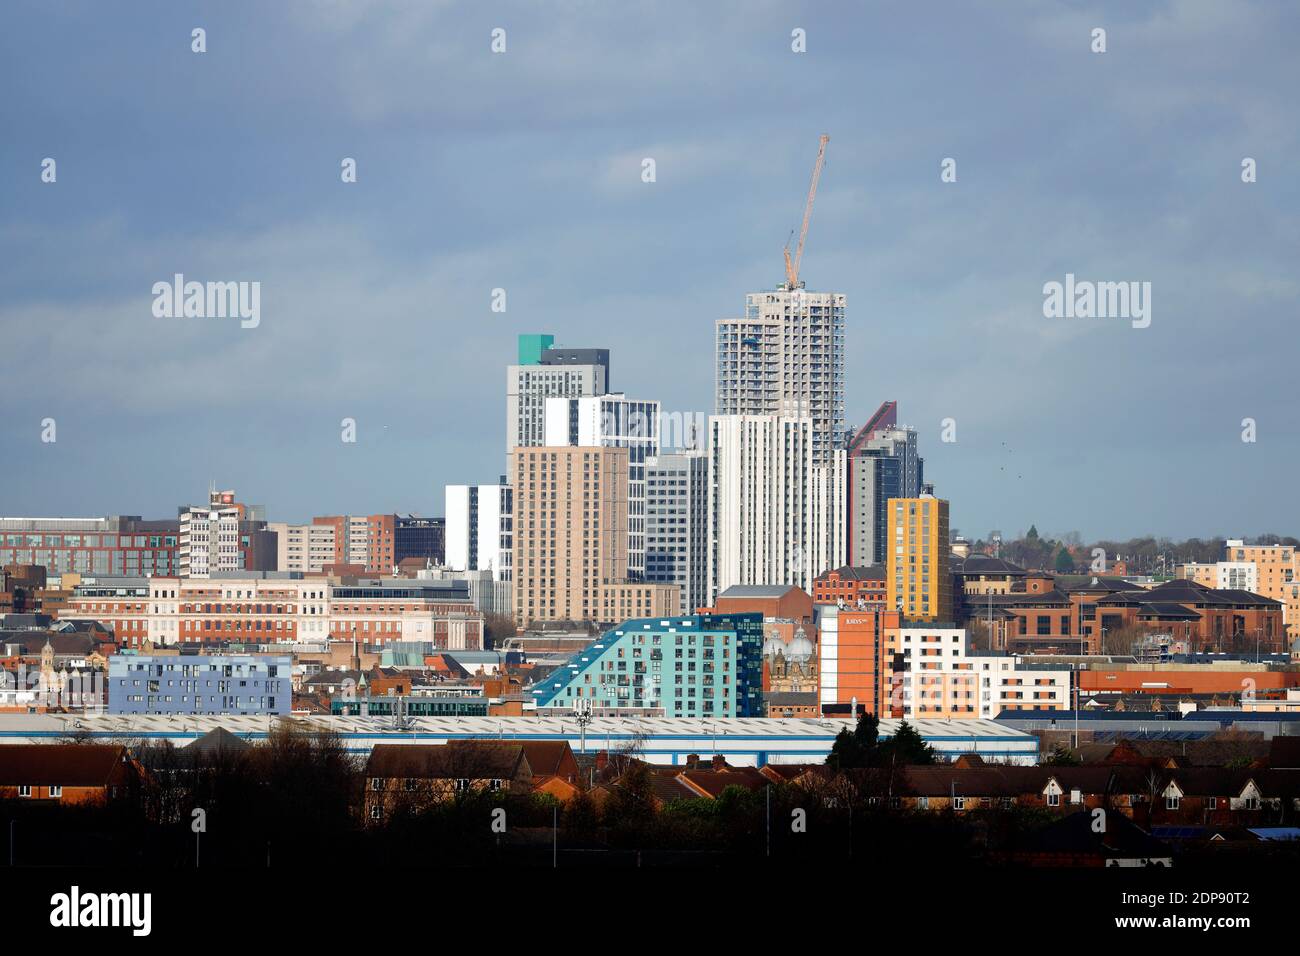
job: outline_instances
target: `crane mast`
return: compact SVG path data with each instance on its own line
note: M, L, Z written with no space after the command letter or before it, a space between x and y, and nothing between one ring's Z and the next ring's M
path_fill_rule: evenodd
M788 240L784 250L786 274L786 289L792 291L800 287L798 279L803 251L809 225L811 213L821 173L824 163L826 147L830 136L823 134L819 140L819 149L811 180L795 254L792 262Z

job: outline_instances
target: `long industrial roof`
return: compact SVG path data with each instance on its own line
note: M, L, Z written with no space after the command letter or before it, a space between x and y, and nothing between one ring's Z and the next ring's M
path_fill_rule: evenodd
M236 734L264 735L278 723L287 719L308 728L333 731L346 735L510 736L569 737L580 731L574 718L554 716L451 716L413 717L399 730L389 716L311 716L296 718L252 716L0 714L0 739L18 735L71 736L85 733L144 736L181 734L198 736L220 727ZM674 737L827 738L852 725L850 721L828 718L726 718L594 717L586 727L587 737L622 736ZM982 719L954 720L919 719L910 723L927 740L1015 739L1031 736L1006 724ZM879 734L888 737L895 733L902 720L880 719Z

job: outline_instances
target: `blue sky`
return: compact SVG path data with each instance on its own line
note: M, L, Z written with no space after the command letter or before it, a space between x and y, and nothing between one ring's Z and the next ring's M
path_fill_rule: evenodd
M847 294L847 418L859 424L886 398L918 429L928 471L963 533L1078 530L1086 536L1297 533L1300 521L1285 479L1300 467L1300 408L1295 400L1298 126L1300 12L1285 3L474 3L397 2L13 3L0 10L4 137L0 137L0 514L172 514L216 481L286 521L337 512L441 512L445 482L492 481L504 465L504 372L519 332L553 332L562 344L610 348L615 387L674 411L713 410L713 324L783 277L781 248L798 221L819 133L832 137L802 269L809 288ZM151 286L179 272L192 279L260 281L262 324L153 318ZM1069 273L1091 280L1152 282L1152 324L1044 318L1042 286ZM341 158L357 159L358 183L340 182ZM341 418L357 419L358 443L340 442ZM1242 157L1258 161L1258 183L1241 183ZM58 182L40 182L42 158L57 159ZM1107 29L1107 53L1090 52L1092 28ZM193 27L206 28L208 52L190 52ZM491 54L492 28L507 30L507 53ZM957 159L957 182L939 181L944 157ZM807 30L807 53L790 52L793 28ZM507 289L507 312L489 310L494 287ZM956 419L957 442L940 442L942 419ZM1257 420L1258 441L1240 441L1244 417ZM42 419L56 419L57 442L41 442ZM639 178L645 156L657 160L656 183Z

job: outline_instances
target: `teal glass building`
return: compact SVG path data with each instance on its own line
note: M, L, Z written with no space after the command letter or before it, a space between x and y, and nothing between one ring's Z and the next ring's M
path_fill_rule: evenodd
M538 710L574 710L585 701L595 715L622 711L659 712L666 717L763 717L762 682L762 614L748 613L630 620L604 633L601 637L534 685L532 692Z

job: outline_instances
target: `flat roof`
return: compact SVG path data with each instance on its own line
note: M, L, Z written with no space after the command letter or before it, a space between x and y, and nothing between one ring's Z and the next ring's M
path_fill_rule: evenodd
M145 734L204 733L220 727L235 733L264 733L278 721L288 720L349 735L518 736L554 737L575 735L580 729L575 718L559 716L438 716L409 718L407 730L395 730L391 717L306 715L300 718L250 715L142 715L0 714L0 739L17 735L60 735L80 732L135 735ZM853 727L853 720L832 718L732 718L593 717L586 728L588 738L632 736L702 738L716 736L734 738L833 738L841 729ZM909 722L926 740L963 739L1031 740L1033 735L996 721L980 719L920 719ZM903 720L883 717L878 728L882 736L893 736Z

